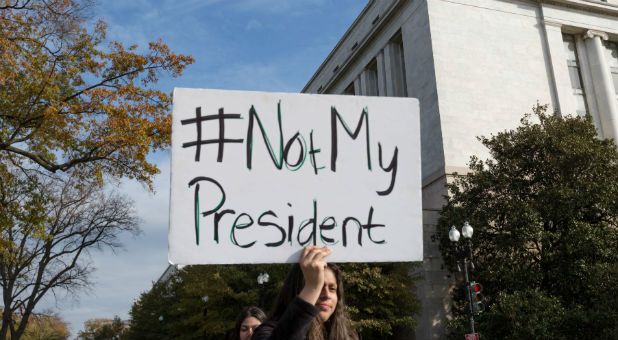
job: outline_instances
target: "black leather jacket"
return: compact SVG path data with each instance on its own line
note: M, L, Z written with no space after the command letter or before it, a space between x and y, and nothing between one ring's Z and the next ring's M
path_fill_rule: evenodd
M252 337L253 340L306 340L306 335L313 320L319 312L318 308L312 305L298 297L295 297L278 321L268 320L260 325L255 331Z

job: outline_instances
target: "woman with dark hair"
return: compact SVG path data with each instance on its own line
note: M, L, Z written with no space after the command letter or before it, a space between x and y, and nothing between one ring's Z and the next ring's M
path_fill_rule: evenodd
M323 259L332 252L328 247L309 246L304 249L298 264L295 264L286 278L277 298L270 316L267 321L257 328L252 339L263 340L341 339L358 339L358 335L352 328L344 312L344 294L341 270L336 265L328 263Z
M254 306L250 306L245 308L239 315L236 320L235 335L235 339L243 340L247 340L251 339L254 331L261 323L265 321L266 317L265 313L259 308Z

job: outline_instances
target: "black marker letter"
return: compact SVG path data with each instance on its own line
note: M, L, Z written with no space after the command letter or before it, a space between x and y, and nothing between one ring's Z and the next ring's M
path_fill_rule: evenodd
M309 148L310 160L312 165L314 169L315 174L317 175L319 170L323 169L325 167L318 167L315 157L315 154L320 152L322 150L320 149L316 149L314 148L313 137L313 130L311 130L310 135L310 150Z
M195 178L189 182L189 188L194 184L196 184L194 192L194 222L195 228L196 244L199 245L199 191L200 185L195 183L197 183L200 181L207 181L212 183L216 185L220 189L221 193L221 199L219 203L215 208L208 211L201 213L205 217L215 212L224 204L225 200L225 193L221 185L215 180L208 177L200 176Z
M361 222L357 219L353 217L347 217L344 221L342 227L342 233L343 247L347 246L347 236L346 229L348 222L352 221L356 223L358 227L358 244L362 246L362 226Z
M286 144L284 150L284 159L288 167L292 167L291 171L292 170L296 170L302 166L304 162L306 157L305 144L304 140L298 131ZM298 158L295 164L290 164L288 159L289 153L294 141L298 141L299 146L300 148Z
M362 227L367 230L368 236L371 241L377 244L381 244L385 242L384 240L378 241L373 240L371 234L371 229L377 227L385 227L385 225L383 224L376 224L372 223L373 211L374 211L373 207L370 207L367 224L363 225Z
M299 227L297 236L297 240L299 243L303 247L312 240L312 245L317 245L316 241L317 223L316 221L317 217L317 203L314 199L313 204L314 207L313 212L313 218L303 221ZM308 225L312 225L311 233L304 242L300 240L301 233Z
M323 230L331 230L335 228L336 222L334 218L335 217L329 216L323 220L319 227L320 231L320 236L321 240L325 243L334 243L334 239L326 237L322 233ZM327 222L330 221L330 223Z
M379 164L382 169L386 172L391 172L391 180L389 186L386 190L382 191L377 191L378 195L384 196L390 194L394 187L397 171L398 148L395 147L394 153L390 163L388 167L384 168L382 160L382 148L380 143L378 143L379 151Z
M270 211L265 212L259 216L258 221L258 225L263 226L273 226L277 228L281 232L282 236L281 240L277 242L266 243L265 246L270 247L277 247L284 243L285 242L286 234L285 229L278 225L278 224L271 222L266 222L262 221L262 218L267 215L277 217L277 216L273 211L269 210Z
M238 246L242 248L248 248L252 246L257 242L255 241L254 241L248 244L242 245L238 244L235 234L236 229L244 229L249 227L253 224L253 220L251 216L245 213L241 213L234 221L231 232L231 239L233 244ZM239 219L246 216L250 220L246 223L238 223Z
M283 158L282 160L283 152L283 139L281 115L280 104L279 102L278 107L279 140L279 160L277 160L267 135L259 117L254 107L252 105L249 111L249 121L247 133L246 154L246 165L248 169L252 169L252 158L253 136L253 125L254 119L257 121L265 144L269 152L271 158L277 169L281 170L283 165Z
M183 143L182 148L196 146L195 161L199 163L200 157L201 145L207 144L218 143L218 153L217 162L222 162L223 158L224 146L225 143L242 143L244 139L225 139L225 119L239 119L241 114L224 114L224 109L220 108L217 115L209 115L202 117L201 114L201 107L196 107L196 114L195 118L189 119L181 120L181 125L196 124L196 134L197 132L196 140L192 142ZM219 120L219 139L214 139L202 140L202 122L215 119Z
M337 111L335 107L331 107L331 169L334 173L336 170L336 164L338 152L337 139L338 139L337 132L337 119L341 122L347 134L355 140L360 133L361 128L363 124L363 119L364 119L366 130L366 151L367 155L368 169L371 170L370 140L369 126L368 113L366 109L363 109L361 116L355 130L353 131L348 127L346 123Z

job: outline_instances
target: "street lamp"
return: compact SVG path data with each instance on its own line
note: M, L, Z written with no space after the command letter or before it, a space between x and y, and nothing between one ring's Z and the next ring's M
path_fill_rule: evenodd
M473 233L473 229L467 221L466 221L463 226L462 229L462 233L465 238L469 239L472 237Z
M479 302L473 303L472 289L476 291L474 292L480 293L481 286L475 282L469 282L468 267L469 265L471 270L474 270L474 265L472 259L471 239L473 235L473 229L467 221L463 224L461 235L463 235L467 242L465 248L463 250L457 245L460 238L460 233L454 225L451 228L449 232L449 238L453 245L454 249L454 258L457 270L457 271L461 272L460 261L463 265L464 269L464 275L466 286L466 295L469 303L468 310L470 333L475 334L473 314L480 312L482 306Z
M261 285L269 282L269 274L267 273L262 273L260 274L259 274L257 279L258 283L259 284Z
M263 310L264 309L265 299L265 284L269 282L269 274L267 273L262 273L258 275L257 279L258 285L259 283L260 302L260 306Z

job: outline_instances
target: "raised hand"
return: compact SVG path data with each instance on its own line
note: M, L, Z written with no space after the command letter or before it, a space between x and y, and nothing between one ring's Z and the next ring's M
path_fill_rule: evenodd
M323 259L333 251L326 246L322 247L314 246L309 246L303 249L299 263L304 276L305 284L299 295L299 297L311 304L315 304L319 297L324 284L324 271L328 263Z

